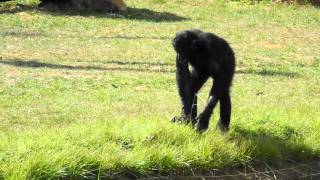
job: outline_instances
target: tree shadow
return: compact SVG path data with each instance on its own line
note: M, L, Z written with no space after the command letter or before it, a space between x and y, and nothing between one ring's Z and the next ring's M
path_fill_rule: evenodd
M83 70L90 71L88 70L107 71L114 71L135 72L150 72L167 73L171 73L175 71L172 69L164 68L164 66L168 66L166 64L158 63L144 63L134 62L126 63L124 62L120 63L120 61L112 61L102 63L104 64L117 64L121 66L116 67L112 67L90 66L81 66L83 65L78 66L68 65L56 64L40 62L36 60L22 60L16 59L14 60L0 60L0 63L3 64L19 67L32 68L43 68L56 69L77 70ZM136 67L128 67L123 65L145 65L143 68L142 66Z
M118 35L114 36L100 36L95 38L102 39L121 39L130 40L143 39L158 40L171 40L172 38L173 37L163 36L148 36L150 37L146 36L127 36Z
M304 5L308 5L313 6L317 8L320 8L320 1L318 0L299 0L301 1L296 1L295 4L298 5L302 6ZM287 1L281 0L284 2L285 2ZM289 1L287 2L289 3L291 2Z
M40 11L47 13L54 16L84 16L82 17L94 16L98 18L106 18L119 19L140 20L156 22L174 22L178 21L191 20L188 18L182 17L172 13L166 12L159 12L144 8L132 8L128 7L126 11L119 13L108 13L89 11L81 11L63 10L59 10L41 9Z
M298 73L294 72L279 71L271 70L255 70L251 69L249 70L237 70L236 73L241 74L250 74L264 76L282 76L294 78L292 77L298 77L299 75Z
M318 8L320 8L320 1L318 0L311 0L310 4L311 2L311 6L312 5Z
M163 21L172 22L177 21L190 20L190 18L188 18L182 17L172 13L166 12L159 12L153 11L149 9L141 8L143 9L135 8L128 8L128 10L124 12L124 17L128 19L141 20L153 21L158 22L165 22Z
M101 64L103 66L93 65L68 65L48 63L42 62L38 60L11 59L3 60L0 59L0 64L4 64L18 67L35 68L45 68L56 69L79 70L85 70L90 71L88 70L108 71L141 72L147 72L170 73L175 73L175 63L150 62L138 61L124 61L116 60L94 61ZM296 77L298 74L294 72L272 71L266 70L258 71L260 70L255 70L249 69L251 70L237 70L236 73L239 74L250 74L264 76L275 76L292 77ZM112 66L116 65L116 67L106 67L111 64Z
M6 30L2 30L4 31L0 32L0 36L7 37L52 37L52 38L56 36L70 38L81 38L100 39L114 39L133 40L147 39L154 40L170 40L173 38L166 36L138 36L140 35L134 36L117 35L111 36L86 36L84 35L80 36L73 34L67 34L69 35L61 34L48 34L31 31L24 31Z
M0 9L0 14L12 14L25 11L31 10L35 10L55 16L84 16L82 17L94 16L98 18L108 18L119 19L140 20L156 22L174 22L179 21L190 20L190 18L186 18L169 12L159 12L144 8L138 8L128 7L127 10L121 13L110 13L90 11L82 11L68 10L46 9L40 8L36 5L32 5L18 4L10 3L4 8Z
M14 3L6 3L0 2L0 14L12 14L25 11L37 9L37 6L35 5L16 4Z
M320 1L318 0L276 0L278 1L273 1L280 4L291 5L301 6L308 5L313 6L317 8L320 8ZM257 3L264 2L261 0L252 0L248 2L251 2L249 3L253 5ZM234 1L236 0L231 0Z
M36 37L34 38L41 37L46 37L46 35L45 34L31 31L29 32L25 31L27 32L19 31L15 31L9 30L11 31L4 31L6 30L0 32L0 36L7 37Z
M138 61L122 61L116 60L113 60L109 61L103 61L100 63L105 64L110 64L127 65L141 65L162 66L174 67L176 65L172 63L168 63L154 62L146 62L140 61L142 62Z

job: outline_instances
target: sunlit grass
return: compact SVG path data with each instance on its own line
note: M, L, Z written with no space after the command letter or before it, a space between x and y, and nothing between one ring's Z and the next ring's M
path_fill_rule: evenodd
M105 14L69 12L48 12L37 10L35 6L37 1L18 1L32 6L18 11L15 2L1 4L0 11L0 179L46 179L62 177L73 178L85 177L96 178L117 173L143 175L172 172L186 169L203 170L263 162L278 164L288 159L307 161L320 157L320 75L320 11L316 7L273 4L264 2L252 4L243 2L204 0L194 1L170 0L128 0L129 11L117 18ZM171 46L171 39L177 31L190 28L198 28L216 33L228 40L236 52L237 62L237 72L232 88L233 108L231 132L223 136L214 128L218 118L218 109L214 114L208 131L200 136L190 126L171 124L170 119L181 111L175 83L174 53ZM204 106L211 82L208 82L199 95L200 107Z

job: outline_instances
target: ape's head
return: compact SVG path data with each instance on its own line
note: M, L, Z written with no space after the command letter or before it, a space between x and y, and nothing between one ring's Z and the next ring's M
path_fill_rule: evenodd
M203 45L202 46L203 43L200 38L200 34L203 32L199 30L186 30L184 31L178 32L172 42L174 48L177 54L185 58L191 58L199 54Z

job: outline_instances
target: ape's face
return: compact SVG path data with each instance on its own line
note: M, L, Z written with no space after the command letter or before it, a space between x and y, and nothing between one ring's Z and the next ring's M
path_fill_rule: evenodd
M197 41L198 43L198 36L195 32L191 31L183 31L178 33L177 34L175 38L174 38L172 43L174 48L178 55L179 55L185 58L191 57L197 52L195 52L196 50L194 46Z

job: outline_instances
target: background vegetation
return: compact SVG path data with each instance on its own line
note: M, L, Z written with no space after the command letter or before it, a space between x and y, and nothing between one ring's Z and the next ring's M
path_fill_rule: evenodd
M318 159L320 153L320 11L317 7L275 4L267 2L251 3L232 1L202 0L193 1L181 0L126 0L130 8L121 16L88 12L52 12L37 10L35 0L21 0L22 6L11 2L0 5L0 173L0 179L51 179L60 177L95 178L118 173L140 175L178 171L184 169L204 170L265 162L279 165L289 159L297 161L306 161ZM172 124L168 121L181 110L175 83L174 53L171 46L171 39L178 30L197 28L215 33L227 39L235 50L237 59L237 72L232 90L233 106L231 130L229 134L221 135L215 128L217 116L212 117L209 131L199 136L190 126ZM209 82L199 95L200 107L205 104Z

